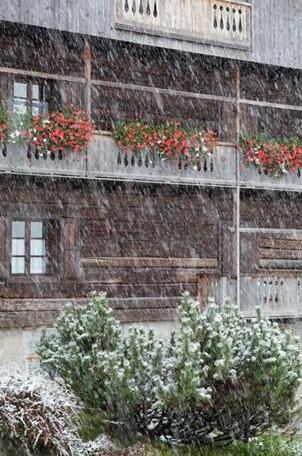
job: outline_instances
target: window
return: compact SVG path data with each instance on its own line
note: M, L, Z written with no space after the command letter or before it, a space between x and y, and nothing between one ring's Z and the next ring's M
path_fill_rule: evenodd
M11 257L11 274L46 274L46 259L45 236L45 226L44 222L38 221L12 221L12 234Z
M48 90L46 82L39 82L39 83L30 81L24 82L14 81L13 92L13 112L19 114L24 114L28 110L32 110L33 114L42 114L48 111Z

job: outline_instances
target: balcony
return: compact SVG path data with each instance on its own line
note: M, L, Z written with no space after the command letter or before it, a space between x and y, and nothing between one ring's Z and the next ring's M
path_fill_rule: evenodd
M35 151L31 151L24 146L8 145L6 152L2 151L0 154L0 173L25 174L54 176L85 177L86 175L86 156L77 154L63 155L50 155L35 153Z
M126 155L120 152L110 133L104 133L95 134L93 142L85 155L77 153L51 155L41 155L29 150L25 146L8 145L6 153L0 153L0 173L13 174L25 174L47 176L63 176L71 178L82 178L161 183L172 184L197 185L234 188L237 184L236 163L236 146L222 142L212 156L201 160L199 166L194 168L186 166L184 162L171 163L157 159L153 160L151 155L145 152L140 159L131 154ZM273 190L302 191L302 177L297 174L289 175L279 179L259 174L257 168L252 167L247 168L242 165L240 169L240 178L239 183L242 188L255 188Z
M248 318L255 318L257 314L257 307L261 310L262 315L273 319L292 318L301 318L302 314L302 282L300 277L272 275L270 276L242 276L240 280L241 300L241 311L244 316ZM226 298L230 299L234 303L236 299L236 279L212 279L209 285L208 296L214 296L217 303L224 302Z
M92 146L88 154L88 173L90 177L101 178L108 178L120 180L164 183L177 184L197 184L215 186L222 186L231 187L236 185L235 171L236 169L236 156L234 147L227 145L221 145L213 156L203 159L196 168L186 167L185 163L180 162L176 163L170 163L166 161L152 159L151 155L145 152L140 159L131 154L127 155L121 153L110 135L105 136L99 136Z
M224 46L247 49L251 48L251 4L243 1L209 0L173 0L173 2L166 0L116 0L116 27L160 36L165 36L193 41L209 43Z

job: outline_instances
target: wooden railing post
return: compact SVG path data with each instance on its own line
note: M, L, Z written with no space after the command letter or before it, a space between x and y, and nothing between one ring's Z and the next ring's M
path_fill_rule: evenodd
M84 76L86 83L86 107L87 113L90 118L91 114L91 90L92 86L91 81L92 59L91 45L89 40L85 38L84 51Z
M240 273L241 275L240 266L240 194L241 196L240 187L240 155L237 149L236 158L236 189L234 197L234 223L235 227L236 239L236 299L238 307L240 308ZM236 72L236 139L237 145L239 144L241 132L240 131L241 122L240 119L240 67L241 66L237 65Z

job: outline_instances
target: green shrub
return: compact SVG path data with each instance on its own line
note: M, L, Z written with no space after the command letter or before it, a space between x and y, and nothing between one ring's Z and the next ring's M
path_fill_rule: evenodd
M119 433L135 438L145 437L173 443L204 444L226 444L235 440L247 441L275 425L285 426L292 420L295 403L295 396L300 380L301 362L297 340L288 332L282 332L277 325L261 318L247 324L234 306L226 305L221 313L215 305L210 305L204 314L200 314L198 304L186 294L181 301L181 330L172 333L168 344L154 339L153 332L134 329L124 336L109 307L105 295L94 294L87 308L69 306L58 322L56 335L41 341L40 351L43 365L61 375L72 389L86 404L88 413L100 416L105 428L112 427Z

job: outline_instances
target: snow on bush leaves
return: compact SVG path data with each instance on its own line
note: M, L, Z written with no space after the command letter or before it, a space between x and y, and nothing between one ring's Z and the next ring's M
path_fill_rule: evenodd
M169 343L155 340L152 332L134 329L124 336L109 307L105 295L94 294L87 308L69 307L59 320L56 335L42 341L40 351L44 365L58 372L90 409L101 414L105 422L112 424L116 430L134 437L143 436L157 438L174 443L204 443L237 439L247 440L275 425L284 426L291 421L295 404L295 395L300 381L301 361L297 340L287 331L281 331L278 325L258 316L257 320L247 323L234 306L226 304L221 312L216 305L210 305L204 314L200 313L198 303L185 293L180 307L181 323L180 330L172 333Z
M70 455L70 442L73 437L74 431L71 424L70 418L76 407L75 399L63 388L39 375L28 376L16 370L6 369L1 369L0 374L0 438L10 442L19 452L22 447L24 454L32 454L32 450L48 450L49 454L60 455Z

